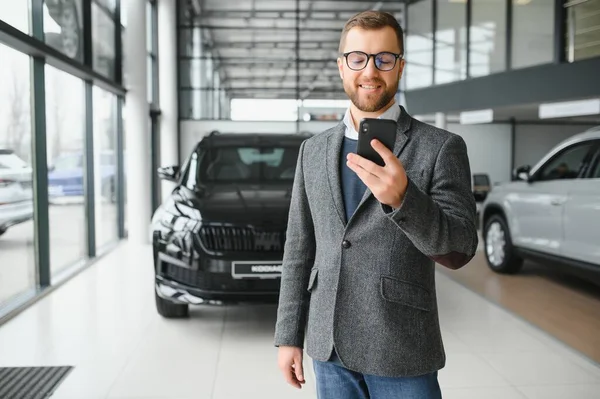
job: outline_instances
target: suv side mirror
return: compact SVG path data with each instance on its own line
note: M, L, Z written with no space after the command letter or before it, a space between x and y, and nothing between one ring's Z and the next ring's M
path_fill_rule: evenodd
M160 178L168 181L177 182L179 177L180 170L180 166L174 165L176 166L161 167L157 169L158 175Z
M530 165L523 165L525 166L518 167L513 173L513 180L517 180L528 181L530 180L530 176L529 173L531 169Z

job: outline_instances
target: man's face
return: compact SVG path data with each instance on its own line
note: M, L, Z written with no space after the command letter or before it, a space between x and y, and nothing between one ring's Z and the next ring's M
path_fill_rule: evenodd
M404 60L398 60L392 71L380 71L375 67L374 57L370 58L365 68L358 71L353 70L348 67L345 57L341 56L337 61L345 92L356 107L363 112L376 112L382 109L393 100L397 91L399 82L404 66ZM391 27L375 30L365 30L355 26L347 34L344 46L343 52L360 51L369 54L376 54L382 52L401 53L395 32Z

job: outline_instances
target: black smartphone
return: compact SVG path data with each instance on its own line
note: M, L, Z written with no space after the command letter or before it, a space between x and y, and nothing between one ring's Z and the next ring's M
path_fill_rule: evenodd
M381 166L384 166L384 161L371 145L372 139L377 139L391 151L393 151L396 137L397 122L389 119L365 118L360 120L358 135L357 154Z

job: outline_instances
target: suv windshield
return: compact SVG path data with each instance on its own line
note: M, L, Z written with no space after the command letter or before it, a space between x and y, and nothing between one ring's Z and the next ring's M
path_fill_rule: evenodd
M300 143L298 146L274 146L270 145L250 146L221 146L201 149L198 158L202 161L198 162L198 181L203 182L210 182L214 183L225 182L272 182L293 181Z

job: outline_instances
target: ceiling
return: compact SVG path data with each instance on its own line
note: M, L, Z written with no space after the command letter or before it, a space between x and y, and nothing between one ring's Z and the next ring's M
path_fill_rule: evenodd
M372 1L340 0L336 1L298 0L186 0L188 20L183 24L201 27L203 40L211 52L222 83L230 98L275 98L300 99L315 98L346 99L338 73L336 63L340 35L345 22L356 13L369 9L376 9L393 13L402 26L404 3L398 0Z

